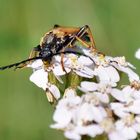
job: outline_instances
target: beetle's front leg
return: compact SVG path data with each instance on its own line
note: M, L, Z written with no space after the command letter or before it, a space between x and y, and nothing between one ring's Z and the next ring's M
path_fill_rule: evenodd
M41 49L39 44L38 46L34 47L31 51L29 57L29 59L33 58L38 56ZM25 67L33 61L28 61L24 63L22 63L15 68L15 69L20 68L24 68Z
M30 58L28 59L33 58L38 56L40 51L41 51L40 45L39 45L35 47L31 50L29 57Z
M66 74L67 72L64 66L64 53L61 53L61 61L60 61L62 69ZM66 51L64 50L66 49L62 49L62 52Z

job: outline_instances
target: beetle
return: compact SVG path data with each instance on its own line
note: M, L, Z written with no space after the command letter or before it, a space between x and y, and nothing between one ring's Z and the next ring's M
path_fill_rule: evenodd
M67 27L56 25L54 25L53 29L52 29L43 36L40 41L40 44L33 48L29 56L29 58L20 62L5 66L1 67L0 66L0 70L4 70L10 68L15 67L15 69L20 68L22 68L26 66L34 60L41 59L47 68L51 61L53 56L61 54L61 64L64 71L65 71L64 65L63 64L63 60L64 54L69 53L77 54L79 55L83 55L90 58L91 59L90 57L82 53L74 51L71 51L65 50L68 48L73 48L73 50L76 42L79 42L84 46L88 48L90 48L94 50L96 49L94 40L90 29L88 25L84 25L83 27Z

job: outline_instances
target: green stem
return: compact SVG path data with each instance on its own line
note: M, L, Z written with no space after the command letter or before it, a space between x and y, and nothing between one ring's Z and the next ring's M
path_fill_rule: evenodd
M81 137L83 138L80 140L91 140L91 138L85 135Z

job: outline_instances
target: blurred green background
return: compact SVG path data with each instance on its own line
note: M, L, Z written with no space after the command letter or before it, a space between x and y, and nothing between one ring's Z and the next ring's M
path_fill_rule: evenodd
M93 32L97 47L100 51L112 56L126 56L127 60L129 61L137 67L137 71L140 75L140 62L134 58L134 53L140 46L140 1L138 0L130 1L132 0L69 0L20 0L0 0L0 66L19 61L28 57L30 50L39 43L41 36L46 32L53 27L54 24L58 24L68 26L81 26L88 24ZM49 128L49 126L52 122L53 107L49 104L43 91L29 81L29 76L33 72L29 69L16 70L18 71L9 70L0 72L0 140L49 140L47 139L56 140L60 140L65 139L61 133Z

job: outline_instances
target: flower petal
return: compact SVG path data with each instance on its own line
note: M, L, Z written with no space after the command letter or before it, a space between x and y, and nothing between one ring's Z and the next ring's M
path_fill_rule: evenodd
M135 90L133 93L133 97L137 100L138 99L139 101L140 97L140 90Z
M127 74L129 78L129 81L132 82L136 80L137 82L139 79L138 73L137 75L133 70L128 67L125 67L120 65L118 66L117 64L113 64L117 69Z
M139 58L140 60L140 48L136 51L135 56L138 60Z
M136 131L132 128L130 127L125 127L121 130L123 135L128 139L136 139L137 135Z
M93 105L92 110L92 111L94 115L93 114L94 121L98 122L98 123L102 121L106 115L106 114L105 110L101 107L94 107ZM104 111L103 112L103 110L104 110Z
M85 66L89 66L93 64L93 61L89 58L84 56L80 56L78 59L78 62L85 65Z
M135 100L131 106L129 106L129 110L133 113L136 114L140 114L140 100Z
M30 77L30 81L31 81L39 87L44 89L45 90L46 90L48 81L48 73L43 70L45 69L41 69L39 70L38 70L34 72L33 73Z
M128 115L129 113L129 112L128 108L125 108L123 104L119 103L116 102L115 104L115 102L110 104L111 108L118 117L122 118Z
M95 68L95 71L96 75L100 82L109 82L110 81L107 71L106 73L106 69L102 66L97 67L99 68Z
M99 93L95 92L94 94L96 94L96 95L100 100L102 103L107 103L105 104L109 103L109 97L106 93L102 93L98 92Z
M140 124L136 122L136 123L132 126L135 131L139 133L140 133Z
M54 66L54 68L52 70L54 74L54 75L61 76L66 74L67 71L68 74L71 70L69 68L65 67L66 73L62 68L62 66L60 65L56 66Z
M96 91L98 89L98 85L96 83L92 82L84 81L85 82L81 82L81 88L83 88L87 91Z
M95 69L95 73L99 79L100 82L107 83L115 83L119 81L120 79L119 75L117 71L114 67L110 66L106 67L101 66L97 66L99 67Z
M114 67L110 66L106 68L106 70L107 72L111 82L114 83L118 82L120 79L120 77L117 71Z
M109 140L129 140L125 138L121 133L121 131L112 131L112 132L108 134Z
M102 134L103 133L103 129L98 125L97 125L93 124L95 125L82 126L78 126L76 129L77 133L79 133L81 135L87 135L93 138L94 137L97 135Z
M55 99L59 99L60 97L60 93L59 89L54 85L52 84L47 87L49 90L53 95Z
M27 65L27 67L32 67L30 68L36 69L43 66L43 64L42 60L38 59L40 60L36 60L30 64Z
M91 69L87 67L82 68L84 69L78 69L80 70L77 69L73 71L77 73L75 74L77 74L82 77L91 78L95 77L94 76L94 71Z
M64 136L65 134L65 137L71 140L81 140L81 138L80 134L78 134L74 131L65 131Z
M62 109L56 109L53 116L53 120L57 123L55 124L60 124L60 127L63 128L67 127L67 126L70 122L72 118L72 113L65 108L60 108Z
M118 100L118 101L125 102L126 100L122 91L118 89L112 89L111 94L114 98Z
M92 115L96 112L93 111L93 108L91 104L85 103L84 104L83 103L77 111L77 123L81 124L81 123L85 122L89 122L93 121L94 117L94 115Z

